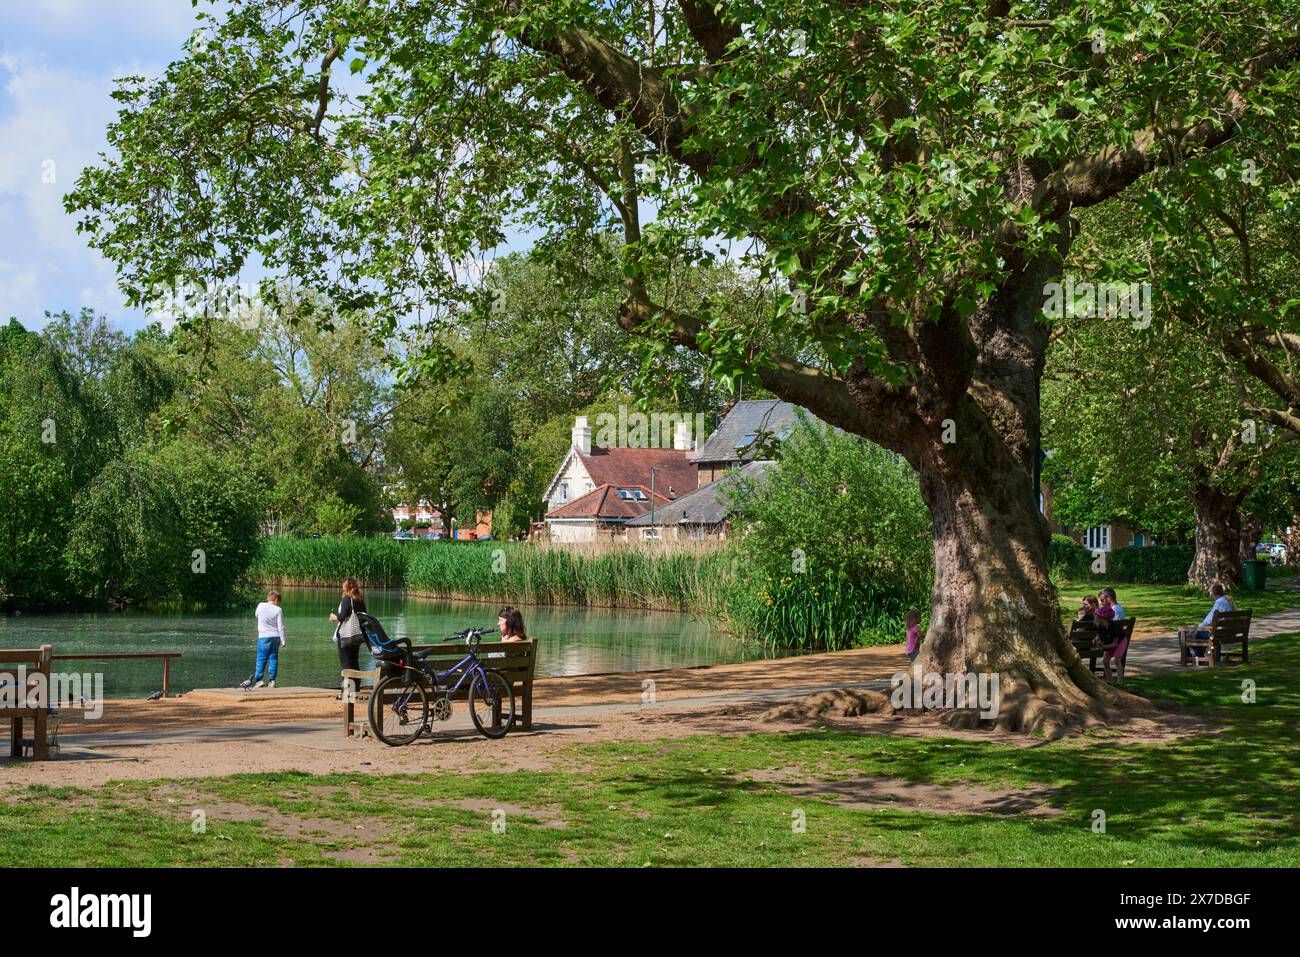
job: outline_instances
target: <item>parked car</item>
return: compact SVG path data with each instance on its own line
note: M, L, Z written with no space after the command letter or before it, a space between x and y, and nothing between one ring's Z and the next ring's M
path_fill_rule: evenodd
M413 540L417 537L413 532L407 531L397 531L393 536L394 540Z
M425 533L423 537L427 540L439 540L444 537L443 533L430 531Z
M1274 565L1280 565L1285 564L1286 558L1286 550L1285 546L1279 543L1259 543L1256 547L1256 558Z

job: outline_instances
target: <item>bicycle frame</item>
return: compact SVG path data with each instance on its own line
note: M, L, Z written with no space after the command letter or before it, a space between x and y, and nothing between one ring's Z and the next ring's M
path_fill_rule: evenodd
M421 661L418 667L407 665L407 669L429 678L432 686L430 690L435 695L442 693L448 696L456 693L468 678L482 675L483 686L491 695L491 689L487 680L486 671L475 651L470 651L462 660L444 672L440 672ZM402 708L413 692L407 691L399 695L393 706ZM460 677L455 684L449 687L444 684L450 677L459 673ZM495 700L488 701L495 706Z

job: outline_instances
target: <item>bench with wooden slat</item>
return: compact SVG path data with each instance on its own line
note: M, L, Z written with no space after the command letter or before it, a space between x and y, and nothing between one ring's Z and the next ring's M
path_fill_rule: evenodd
M11 731L11 757L21 757L25 746L30 747L36 760L48 759L48 725L49 703L45 698L49 695L52 647L47 644L35 649L0 650L0 682L7 682L10 686L0 693L0 720L9 719ZM33 720L33 738L25 739L23 735L24 721L27 717ZM45 685L34 701L31 694L41 680ZM18 687L21 668L25 687Z
M1248 663L1249 631L1254 609L1246 609L1229 612L1215 611L1208 629L1202 629L1200 625L1189 626L1179 631L1180 651L1180 665L1197 664L1203 660L1209 667L1216 667L1234 657L1239 658L1242 663ZM1193 637L1203 630L1208 631L1208 637L1203 638ZM1229 645L1240 645L1238 650L1227 650Z
M1072 621L1069 638L1081 658L1088 658L1090 671L1094 673L1098 671L1097 660L1104 655L1105 650L1092 644L1093 640L1098 636L1098 627L1095 619ZM1112 636L1114 627L1122 629L1118 641L1131 640L1136 621L1135 617L1127 617L1114 622L1112 626ZM1126 662L1128 646L1120 658L1120 667L1124 666Z
M509 681L515 692L517 705L517 719L521 728L528 730L532 727L532 697L536 658L536 644L533 639L511 642L485 642L480 645L479 658L485 668L498 671ZM464 642L442 644L414 646L413 651L432 650L425 660L432 669L442 673L464 659L469 650ZM362 694L373 689L358 687L357 697L344 694L344 723L346 736L354 736L358 724L368 726L367 720L356 721L355 706ZM368 680L377 685L382 671L377 668L369 671L343 670L340 677L355 681ZM471 679L466 679L458 690L448 697L453 701L467 701Z

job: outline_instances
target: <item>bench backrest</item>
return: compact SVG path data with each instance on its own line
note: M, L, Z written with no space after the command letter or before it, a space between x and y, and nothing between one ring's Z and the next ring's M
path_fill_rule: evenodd
M1239 643L1247 639L1253 613L1253 609L1248 609L1229 612L1220 611L1215 613L1212 619L1210 630L1212 637L1221 644L1230 643Z
M534 673L536 644L533 639L513 642L485 642L480 645L478 656L484 667L501 672L516 689L532 681ZM415 650L434 649L425 660L431 667L441 672L453 667L467 655L468 649L464 641L441 644L415 646ZM466 680L452 697L453 700L463 700L467 697L470 681Z
M25 675L27 687L17 693L0 695L0 714L7 716L23 716L37 713L41 708L27 706L28 692L36 675L43 675L45 683L42 695L48 695L51 667L52 645L43 645L36 649L0 649L0 681L17 682L20 671ZM20 707L13 707L12 703L20 700L25 703Z
M1090 619L1086 620L1074 620L1071 624L1069 635L1070 640L1090 640L1096 636L1097 632L1096 620Z

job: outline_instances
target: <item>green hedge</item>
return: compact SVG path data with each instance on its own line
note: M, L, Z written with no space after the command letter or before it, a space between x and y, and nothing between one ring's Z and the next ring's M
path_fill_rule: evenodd
M1053 534L1049 549L1049 567L1054 577L1080 581L1119 582L1161 584L1184 584L1194 555L1194 545L1180 545L1118 548L1106 554L1106 573L1094 575L1091 570L1094 559L1092 552L1066 536Z

